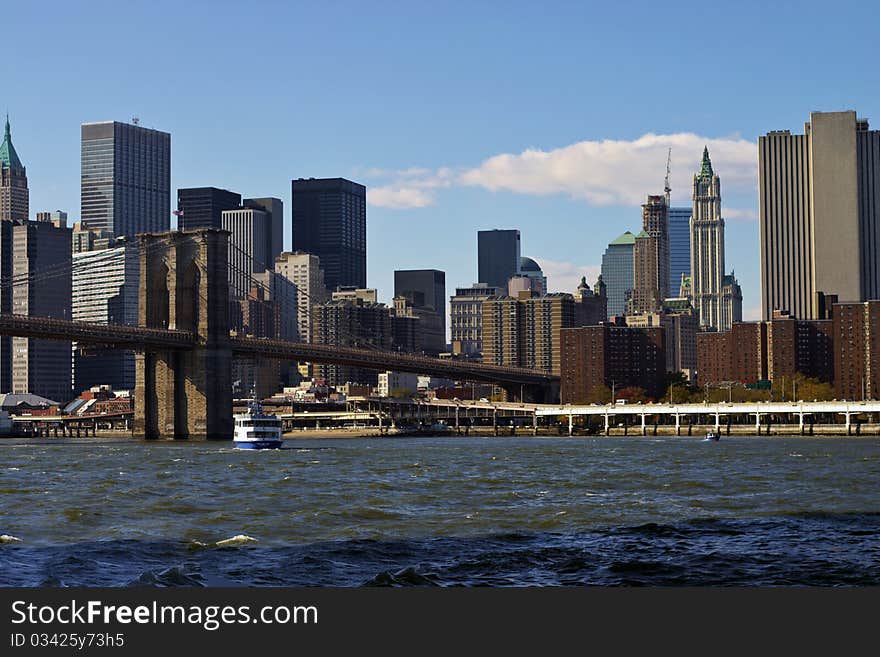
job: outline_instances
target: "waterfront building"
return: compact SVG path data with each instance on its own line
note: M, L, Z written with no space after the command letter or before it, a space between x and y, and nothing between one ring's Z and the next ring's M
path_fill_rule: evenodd
M329 290L334 290L338 286L366 287L366 250L367 246L366 221L366 186L342 178L322 179L301 179L292 180L292 248L296 250L312 253L319 257L325 273L325 282Z
M608 301L608 317L623 316L626 312L626 304L634 283L634 254L635 236L629 231L627 231L609 244L602 258L601 274L606 286Z
M14 314L71 320L71 228L44 221L29 221L12 226L12 276L19 283L12 288L12 310ZM71 345L70 341L46 340L16 336L11 338L11 392L16 393L33 393L64 403L71 395ZM46 271L54 271L58 275L48 276Z
M226 210L236 210L242 206L242 199L240 194L224 189L213 187L200 187L178 189L177 196L177 209L178 213L177 226L179 230L186 230L203 227L222 228L222 212Z
M774 310L786 310L798 318L819 319L827 316L822 307L822 298L836 298L841 302L858 302L880 297L880 158L880 132L868 129L868 120L857 118L855 111L811 113L802 135L793 135L787 130L772 131L758 138L759 178L760 250L763 319L771 318Z
M110 240L105 244L100 242L92 248L73 252L71 267L71 316L73 320L102 324L114 324L134 326L138 325L138 301L140 268L139 251L136 243L123 238L118 241ZM135 386L135 354L131 350L98 348L73 342L72 352L74 392L81 392L94 386L107 385L116 390L133 390Z
M483 348L483 316L482 307L484 302L491 298L503 294L502 290L483 283L475 283L471 287L457 288L455 295L450 298L450 314L452 349L453 354L471 357L481 357Z
M666 368L663 328L657 327L632 327L608 323L598 326L568 328L561 330L561 349L562 357L561 380L561 403L589 404L598 387L619 390L626 387L639 387L646 391L648 396L658 398L663 392Z
M377 395L381 397L389 397L395 394L409 396L419 391L419 376L415 373L387 371L378 373Z
M689 276L691 272L691 245L690 222L693 207L670 207L668 231L669 235L670 267L670 277L669 288L670 294L677 294L682 280L682 276Z
M5 124L3 141L0 145L0 221L26 222L29 218L29 192L25 166L22 163L12 143L10 124L7 116Z
M835 357L834 370L835 393L838 399L853 400L873 400L880 399L880 301L873 300L859 303L842 303L833 305L833 340Z
M780 385L798 375L829 382L835 381L835 338L834 325L831 320L803 320L795 318L785 311L776 311L770 320L753 322L735 322L730 330L721 332L700 332L697 336L697 380L700 385L731 383L753 383L764 379ZM845 356L842 362L846 362L849 357Z
M116 236L134 237L137 233L152 233L168 231L170 227L170 133L114 121L81 124L81 220L85 228L105 230Z
M428 321L422 323L423 333L422 345L425 350L435 354L446 351L446 301L445 272L432 269L422 270L394 270L394 297L404 297L411 305L416 316L426 317Z
M561 366L560 330L574 325L575 318L574 300L572 294L560 293L539 296L531 292L522 292L518 298L508 297L491 298L483 302L483 363L529 368L559 374Z
M221 227L230 232L228 254L228 271L230 300L247 298L255 275L274 268L274 257L271 251L273 240L272 224L270 215L261 209L253 208L242 208L234 210L225 210L221 212Z
M509 279L520 272L521 261L520 244L520 231L515 229L479 230L477 234L478 258L478 282L483 283L491 287L506 289Z

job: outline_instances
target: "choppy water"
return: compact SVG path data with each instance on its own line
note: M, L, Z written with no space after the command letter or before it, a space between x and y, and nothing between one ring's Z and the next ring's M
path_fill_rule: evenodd
M0 441L0 536L0 585L346 585L879 585L880 577L880 441L872 438L724 437L720 443L704 443L695 438L446 438L290 439L282 451L234 451L229 443L146 443L134 441Z

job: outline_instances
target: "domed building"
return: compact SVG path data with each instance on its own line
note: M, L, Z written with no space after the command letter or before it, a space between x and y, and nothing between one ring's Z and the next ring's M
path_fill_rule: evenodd
M524 256L520 258L519 275L532 279L533 283L531 289L538 291L541 295L547 293L547 279L538 263L534 259Z

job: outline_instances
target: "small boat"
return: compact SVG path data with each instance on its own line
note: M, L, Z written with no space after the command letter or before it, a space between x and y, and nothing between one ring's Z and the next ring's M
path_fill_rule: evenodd
M720 433L712 431L713 432L708 432L706 436L703 440L703 442L716 442L720 440Z
M234 434L233 439L234 447L238 449L278 449L283 445L281 420L275 415L264 413L261 404L254 400L249 403L247 412L234 415Z

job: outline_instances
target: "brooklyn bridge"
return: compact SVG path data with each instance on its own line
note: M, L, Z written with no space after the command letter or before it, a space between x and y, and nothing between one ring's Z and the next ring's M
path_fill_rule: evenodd
M354 347L236 336L229 332L228 231L204 228L192 230L139 235L140 270L137 326L100 324L0 313L0 334L74 342L99 347L132 349L136 354L134 434L152 439L229 439L232 434L232 361L238 356L318 363L332 363L377 370L389 370L496 384L506 390L509 396L553 403L558 392L559 376L540 371Z

